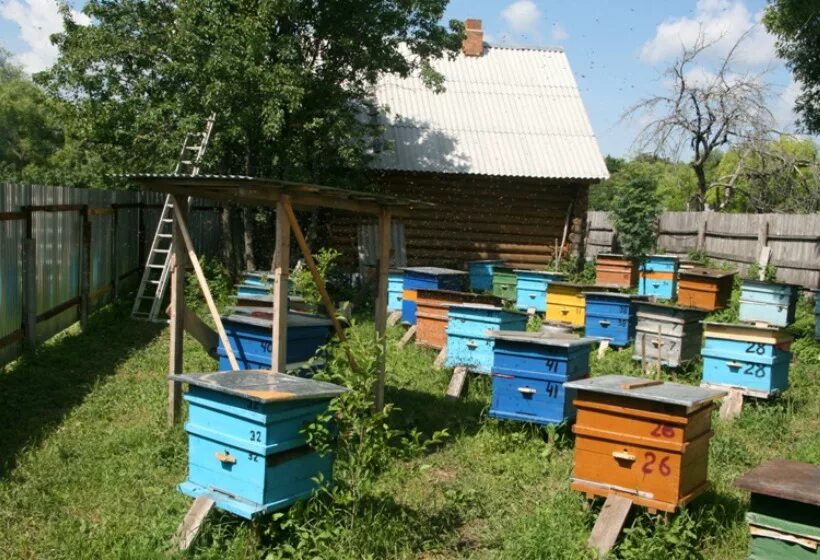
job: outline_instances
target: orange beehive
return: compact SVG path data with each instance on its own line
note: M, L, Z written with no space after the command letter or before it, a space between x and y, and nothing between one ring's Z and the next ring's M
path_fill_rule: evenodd
M736 272L730 272L706 268L696 268L683 269L679 270L678 293L678 305L712 311L724 308L728 304L731 293Z
M572 431L576 434L575 461L571 487L590 496L623 495L635 503L655 510L673 512L708 489L707 473L709 441L712 435L711 422L712 401L727 393L718 390L617 375L609 375L565 383L564 388L576 390L577 419Z
M444 348L447 344L446 328L448 321L448 310L450 305L456 303L474 303L501 306L502 302L501 298L495 296L443 290L423 290L417 290L416 337L417 344L438 349Z
M601 254L596 257L596 284L600 285L616 287L631 288L636 285L638 272L636 260L623 255L609 254Z

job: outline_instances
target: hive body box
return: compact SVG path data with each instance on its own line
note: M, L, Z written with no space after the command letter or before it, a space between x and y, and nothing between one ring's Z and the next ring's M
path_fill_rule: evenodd
M627 497L635 503L652 509L672 512L708 489L707 473L709 440L712 434L711 425L712 400L726 394L722 391L618 375L611 375L569 382L563 388L577 391L576 405L577 417L573 431L576 435L575 460L571 487L588 495L607 496L613 493Z
M679 367L685 363L697 358L700 350L703 331L702 321L707 313L700 310L648 302L637 302L637 319L633 359L644 361L651 364L657 363L671 367Z
M194 498L204 496L214 500L217 507L248 519L286 507L298 500L308 498L317 485L313 478L321 474L324 480L332 480L332 455L321 456L308 446L300 430L326 411L330 400L347 389L333 384L262 371L238 371L169 376L173 380L190 384L185 399L189 405L189 417L185 427L189 443L188 480L179 486L181 492Z
M448 313L446 367L466 366L472 371L479 373L490 374L492 370L493 358L494 340L488 336L487 331L526 331L528 317L522 313L507 311L498 306L475 304L455 304L450 306Z
M465 272L451 269L435 267L409 267L403 269L403 282L402 321L412 325L416 325L416 292L420 289L439 290L462 291L464 282Z
M246 284L245 283L237 285L237 295L242 297L253 296L263 296L270 295L271 289L269 286L253 284Z
M763 323L773 326L785 327L794 322L799 287L791 284L772 283L753 280L744 280L741 289L739 317L741 321L756 323Z
M585 292L585 336L606 338L610 340L610 345L618 347L630 345L635 337L635 330L637 322L637 304L639 296L627 294L604 292Z
M222 318L223 325L240 368L250 370L271 369L272 331L272 322L270 318L264 318L235 314ZM332 322L326 318L291 312L288 316L286 363L291 364L305 361L314 356L319 347L327 343L332 332ZM220 339L217 351L219 358L219 367L224 370L231 369L224 347Z
M703 383L710 385L717 385L740 388L747 394L764 398L782 391L788 388L789 367L792 355L789 350L793 337L787 333L776 328L706 322L704 331L705 343L701 353L703 357Z
M500 331L489 333L494 342L494 361L492 369L492 400L489 413L490 417L542 424L559 424L573 420L575 416L573 401L575 394L573 390L565 390L563 383L589 376L589 356L594 340L577 338L570 336L559 337L537 333Z
M388 274L388 310L389 312L402 310L403 293L404 287L403 277L403 272L399 270L390 270Z
M516 269L516 306L518 309L525 310L533 309L537 312L545 313L547 306L547 286L553 281L564 279L565 274L557 272L525 270Z
M671 299L675 297L676 291L676 280L679 261L677 257L658 255L646 257L640 269L639 290L640 295L652 296L662 299Z
M599 254L596 258L596 284L621 288L630 288L634 287L637 281L637 276L638 268L635 259L630 258L623 255L611 254Z
M516 293L517 282L515 270L511 268L497 266L493 268L493 295L501 298L507 301L515 302L517 298Z
M705 268L696 267L687 269L681 269L679 273L678 304L687 307L691 307L711 311L722 309L728 305L736 273Z
M489 295L441 290L417 290L417 321L416 342L421 345L437 349L445 348L447 341L448 310L451 304L462 303L474 303L501 306L501 298Z
M469 286L470 290L480 292L487 292L493 290L493 271L494 267L504 265L503 261L499 260L479 260L475 261L471 261L467 263L469 278Z
M814 294L815 302L815 339L820 340L820 290L811 290Z
M547 294L546 321L569 324L575 327L583 327L585 323L585 300L581 290L591 287L564 282L554 281L547 286Z
M771 460L747 473L735 482L736 486L751 492L751 501L746 517L752 536L751 549L749 558L757 560L820 560L820 466L782 460Z

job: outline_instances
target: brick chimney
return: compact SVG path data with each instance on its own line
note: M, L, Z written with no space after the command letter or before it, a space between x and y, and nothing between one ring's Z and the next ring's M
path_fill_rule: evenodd
M466 37L463 43L463 49L465 56L482 56L484 47L483 44L483 38L482 21L479 19L467 19L465 22L465 27Z

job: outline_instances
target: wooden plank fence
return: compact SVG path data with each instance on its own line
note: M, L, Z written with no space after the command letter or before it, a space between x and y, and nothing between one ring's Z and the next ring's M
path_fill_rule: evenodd
M18 185L0 183L0 332L0 367L18 357L26 345L33 346L77 322L85 329L89 313L94 309L124 294L124 284L136 285L157 224L163 200L162 194ZM191 234L203 254L217 254L220 244L219 215L211 203L196 201L191 216Z
M771 248L772 254L770 263L776 267L778 280L813 288L820 286L820 214L727 214L711 212L666 212L661 215L658 226L658 251L684 256L694 251L699 251L716 261L728 263L744 273L751 263L757 262L761 249L766 246ZM586 258L594 258L597 254L609 252L615 249L615 233L607 212L590 211L588 215L586 237Z

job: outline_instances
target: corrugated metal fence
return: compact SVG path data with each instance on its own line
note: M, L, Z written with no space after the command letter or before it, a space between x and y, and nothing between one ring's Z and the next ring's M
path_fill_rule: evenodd
M109 301L128 284L135 286L154 233L164 197L155 193L0 184L0 366L20 356L26 335L26 314L34 327L29 339L42 341L65 329L92 310ZM200 254L217 254L220 246L219 214L209 201L193 201L189 220L192 236ZM33 282L26 283L26 270Z
M666 212L661 215L659 223L658 249L672 254L685 255L693 251L700 251L711 258L728 263L743 271L751 264L757 262L762 248L768 245L771 249L771 264L777 267L778 280L813 288L820 286L820 214L727 214L711 212ZM586 254L588 258L613 250L614 232L607 212L589 211L586 238Z

